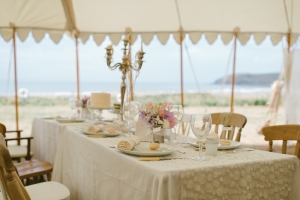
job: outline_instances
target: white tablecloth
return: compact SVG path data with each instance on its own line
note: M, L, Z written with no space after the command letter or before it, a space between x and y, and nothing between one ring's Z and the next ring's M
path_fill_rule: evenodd
M187 152L183 154L176 152L172 157L184 156L188 159L179 159L175 160L144 162L138 161L137 157L126 155L121 153L116 149L108 147L117 144L120 138L89 138L85 135L67 126L60 135L58 142L58 147L54 164L53 180L61 182L69 188L71 193L71 199L139 199L222 199L228 199L232 200L239 199L300 199L300 186L299 161L297 157L289 155L285 155L261 151L249 151L239 150L235 153L219 152L217 157L210 157L210 161L204 162L199 162L189 159L199 153L191 148L186 148L178 147L179 150ZM38 120L34 123L40 123Z

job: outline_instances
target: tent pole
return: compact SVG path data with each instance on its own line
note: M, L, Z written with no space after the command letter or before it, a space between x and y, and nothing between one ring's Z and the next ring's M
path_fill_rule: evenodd
M232 76L232 82L231 80L232 86L231 95L230 108L230 112L233 112L234 110L233 103L234 105L234 91L235 79L235 75L236 59L236 46L237 38L237 34L235 34L234 39L234 54L233 61Z
M182 46L183 47L182 43L183 39L182 32L180 35L180 79L181 83L180 81L181 87L181 104L184 112L184 90L183 85L184 87L183 82L183 50ZM183 135L185 131L185 129L183 121L181 125L182 128L181 129Z
M289 32L287 35L287 40L288 48L287 49L288 53L290 53L291 41L291 36Z
M18 86L17 75L17 71L16 54L16 45L15 32L15 28L13 28L13 42L14 58L14 77L15 93L15 104L16 120L16 130L18 131L19 129L19 117L18 104L19 106L18 99ZM17 137L19 138L20 136L20 132L18 132L17 133ZM20 140L19 141L18 139L17 144L20 145Z
M183 81L183 57L182 53L183 55L182 46L182 41L183 39L182 34L181 32L180 39L180 80L181 96L181 103L183 110L184 108L184 96Z
M79 69L78 54L78 37L76 33L75 37L76 53L76 85L77 95L76 93L77 97L77 100L80 100L80 92L79 77Z

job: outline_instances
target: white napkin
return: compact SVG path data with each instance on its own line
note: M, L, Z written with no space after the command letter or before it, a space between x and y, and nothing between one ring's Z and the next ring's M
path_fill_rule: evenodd
M122 150L127 150L129 151L140 142L140 137L136 136L131 136L130 138L122 140L118 143L117 147Z
M87 131L93 133L99 132L103 130L103 126L99 125L92 125L94 126L89 126Z

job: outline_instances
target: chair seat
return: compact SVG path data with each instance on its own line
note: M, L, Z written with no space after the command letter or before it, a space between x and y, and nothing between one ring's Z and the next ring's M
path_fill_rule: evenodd
M9 152L11 156L11 158L13 158L26 157L27 155L27 148L26 146L10 145L8 147ZM33 156L33 154L34 153L30 152L30 155Z
M28 186L24 187L27 191L32 200L64 200L69 199L70 193L67 187L57 182L49 181L51 182L45 182Z
M14 164L17 169L19 176L21 180L28 178L42 175L46 174L50 174L52 172L53 168L52 164L49 164L51 163L45 161L32 159L33 160L25 161L20 163L16 163Z

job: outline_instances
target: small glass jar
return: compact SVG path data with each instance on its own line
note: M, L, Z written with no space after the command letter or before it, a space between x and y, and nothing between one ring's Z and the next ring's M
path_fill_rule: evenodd
M205 146L206 150L206 155L215 156L217 156L217 152L219 143L219 138L217 134L215 133L210 133L207 137Z

